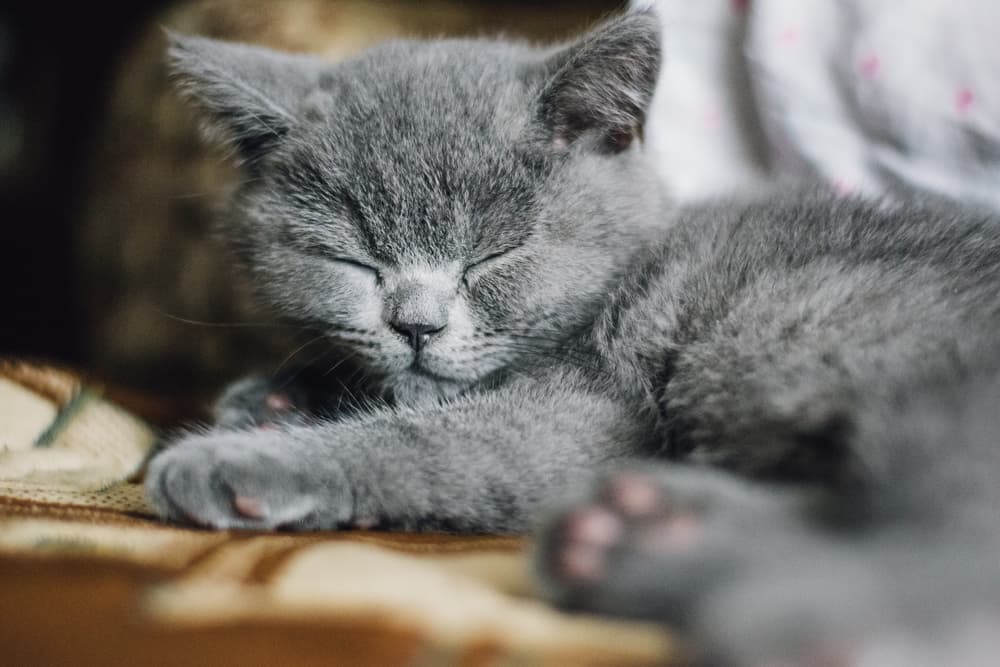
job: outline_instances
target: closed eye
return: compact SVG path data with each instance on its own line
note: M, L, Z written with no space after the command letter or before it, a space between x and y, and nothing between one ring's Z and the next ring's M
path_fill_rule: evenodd
M367 263L338 254L338 250L330 247L326 239L318 239L304 238L300 235L292 241L294 246L306 254L320 260L348 266L371 273L380 279L381 277L379 269Z
M380 285L382 279L380 271L375 267L356 260L342 257L329 257L330 260L336 263L352 267L366 272L372 275Z
M509 248L486 255L466 266L464 270L462 280L468 287L470 277L474 277L474 274L479 270L487 268L490 264L508 254L513 248Z

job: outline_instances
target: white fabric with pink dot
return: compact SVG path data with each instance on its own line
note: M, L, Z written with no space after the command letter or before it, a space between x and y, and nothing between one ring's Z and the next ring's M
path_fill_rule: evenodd
M903 187L917 187L1000 209L1000 1L990 0L635 0L634 5L655 5L664 25L665 60L647 131L650 147L657 152L666 183L681 202L746 190L772 177L813 175L829 182L839 193L889 194Z

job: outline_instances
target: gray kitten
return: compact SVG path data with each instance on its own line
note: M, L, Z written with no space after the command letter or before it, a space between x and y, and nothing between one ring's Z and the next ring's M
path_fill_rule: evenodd
M150 464L148 495L163 517L219 528L324 529L377 526L403 530L523 531L539 522L544 505L592 484L540 534L537 562L541 582L554 602L586 610L669 621L686 626L712 659L750 661L830 650L864 653L862 640L986 610L997 627L1000 482L1000 220L940 202L878 206L813 194L689 211L672 211L642 147L642 126L660 63L658 21L646 12L614 19L569 46L546 50L500 41L395 42L339 66L246 46L175 36L171 56L179 82L231 144L248 172L224 229L263 298L282 317L320 331L341 354L332 366L241 381L220 401L218 428L185 436Z

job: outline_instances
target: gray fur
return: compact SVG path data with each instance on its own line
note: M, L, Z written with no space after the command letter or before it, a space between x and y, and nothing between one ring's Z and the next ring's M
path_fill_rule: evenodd
M221 528L333 529L360 525L412 530L523 531L538 522L543 507L606 470L630 461L678 461L725 470L710 475L674 465L655 473L665 487L695 498L718 551L677 570L670 557L630 560L627 542L612 577L596 589L562 585L545 558L561 540L555 526L542 535L541 575L552 598L598 612L685 620L724 651L726 643L711 627L772 647L766 631L752 631L739 595L765 572L775 595L756 594L777 618L804 604L831 628L854 608L815 581L805 600L780 584L780 562L801 579L817 572L880 571L899 556L880 535L909 534L927 557L875 590L856 576L859 598L892 605L921 572L952 576L968 591L975 575L948 571L938 539L965 545L956 564L982 563L987 534L996 540L1000 385L1000 220L938 201L894 206L837 200L818 193L684 211L670 209L638 138L658 66L658 21L646 12L614 19L572 45L548 50L502 41L393 42L337 67L309 59L174 35L171 53L177 78L254 174L237 192L224 228L261 294L280 316L317 329L358 371L324 380L340 364L278 379L259 378L234 387L220 406L221 427L185 436L152 462L146 486L163 517ZM270 430L247 430L262 395L288 389L301 413ZM770 484L795 481L813 490L790 501ZM236 497L255 499L259 512L239 511Z

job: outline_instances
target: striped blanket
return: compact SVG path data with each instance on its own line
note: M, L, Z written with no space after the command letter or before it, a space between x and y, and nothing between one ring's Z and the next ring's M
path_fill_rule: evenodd
M364 532L293 534L200 531L161 524L152 516L142 493L141 472L156 435L147 423L110 400L106 392L68 371L16 361L0 362L0 602L0 663L14 665L202 665L520 664L625 665L664 664L675 651L669 636L656 627L561 614L532 596L524 540L506 537L465 537Z

